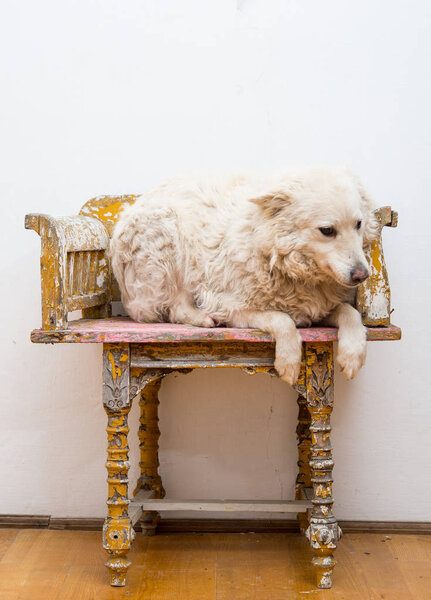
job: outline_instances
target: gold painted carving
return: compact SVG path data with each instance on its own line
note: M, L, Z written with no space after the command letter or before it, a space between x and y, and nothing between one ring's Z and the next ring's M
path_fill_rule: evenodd
M306 533L315 554L313 561L317 575L317 585L321 588L330 588L332 584L331 577L335 562L333 555L341 532L332 511L333 502L332 493L332 473L333 465L332 450L330 438L331 427L330 420L333 404L333 343L306 343L305 348L306 390L306 400L310 418L309 430L311 435L310 457L309 461L311 478L311 484L313 489L312 502L313 506L310 517L310 522Z
M129 431L128 422L128 416L131 406L129 398L129 345L121 345L105 344L104 348L103 363L103 380L104 388L103 393L104 407L108 417L107 436L108 445L106 466L108 474L108 514L103 527L103 546L109 555L106 565L110 572L111 586L125 586L126 573L130 563L126 556L134 537L134 533L128 512L128 485L129 457L128 435Z

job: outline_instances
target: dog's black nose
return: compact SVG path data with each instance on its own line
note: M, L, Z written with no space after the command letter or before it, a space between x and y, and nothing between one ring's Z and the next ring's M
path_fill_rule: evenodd
M364 267L362 266L358 266L353 269L352 270L350 274L352 282L355 284L357 284L361 283L367 279L369 275L369 274L368 270Z

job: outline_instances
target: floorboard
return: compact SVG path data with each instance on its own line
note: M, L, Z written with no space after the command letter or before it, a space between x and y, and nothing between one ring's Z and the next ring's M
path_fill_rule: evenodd
M343 537L337 550L333 589L325 591L315 589L310 550L306 539L297 534L269 533L248 534L222 533L162 533L149 539L138 533L129 556L133 563L128 574L128 585L124 588L111 588L108 583L108 576L105 566L105 553L101 547L101 533L91 531L16 529L0 529L0 600L138 600L281 600L316 598L323 600L431 600L431 536L421 535L350 533Z

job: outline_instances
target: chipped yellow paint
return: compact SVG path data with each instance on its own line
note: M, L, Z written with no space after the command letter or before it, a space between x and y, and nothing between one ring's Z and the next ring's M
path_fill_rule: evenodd
M128 486L129 456L128 435L129 431L128 416L131 406L129 395L129 346L125 344L105 344L103 358L104 407L108 418L108 424L106 429L108 442L106 467L108 474L107 480L108 484L108 514L103 527L103 545L109 556L106 566L108 567L111 579L111 585L118 586L125 585L126 572L130 564L127 555L134 537L134 532L128 512Z
M110 238L112 235L113 229L122 211L128 206L133 204L140 196L138 195L124 195L120 196L101 196L93 198L86 202L81 208L80 213L82 215L94 217L100 220L104 225ZM112 274L110 276L112 301L121 301L121 294L117 282ZM91 314L86 314L84 318L95 318L106 315Z
M151 491L154 493L154 498L163 498L165 494L160 475L158 471L159 465L159 439L160 435L158 413L159 400L158 395L163 373L160 373L160 377L148 381L140 392L140 398L139 402L140 408L140 425L138 430L140 454L140 476L133 494L136 495L140 490ZM155 534L158 521L159 521L159 514L154 511L144 511L141 520L142 534L146 536L151 536Z
M112 235L113 228L120 214L125 207L134 203L140 196L138 195L123 195L121 196L101 196L93 198L86 202L80 210L80 214L95 217L102 221L107 229L110 236Z
M333 403L333 343L305 343L306 383L306 401L310 416L310 423L309 428L311 435L310 457L311 483L313 488L312 501L313 507L307 519L309 524L306 533L314 553L313 564L316 570L318 588L330 588L332 584L331 577L335 562L333 555L340 532L332 511L332 473L333 463L330 439L331 426L330 419Z
M112 351L108 351L108 358L111 364L112 372L112 378L115 380L117 377L121 377L122 372L119 366L115 365L114 357L113 356ZM125 361L126 359L127 361L128 357L126 354ZM124 360L123 356L120 360Z
M110 285L110 267L105 255L108 249L109 239L106 229L96 218L80 216L54 218L44 214L32 214L26 216L25 224L26 228L35 230L41 238L42 328L46 330L59 330L67 328L67 315L69 310L86 309L102 306L104 315L108 317L111 302ZM90 287L92 281L97 281L94 289ZM100 264L100 270L96 266L96 260ZM97 274L92 274L92 270L97 270Z
M371 245L370 256L370 261L376 271L380 271L382 267L381 256L379 245L377 241L373 241Z
M388 276L383 254L382 237L382 227L387 226L395 227L397 224L397 214L392 211L390 207L384 207L374 211L379 224L379 234L377 239L372 242L366 254L369 266L370 275L368 279L359 286L356 299L356 306L361 314L364 325L373 327L378 326L387 326L390 324L391 302L390 290Z
M42 238L41 263L42 295L42 328L46 330L61 330L67 327L67 311L82 309L84 318L99 318L111 316L111 300L117 301L121 299L117 282L112 275L108 253L109 238L122 210L136 201L140 195L124 195L122 196L102 196L91 199L81 208L80 215L55 219L46 215L31 214L26 216L26 228L36 230ZM379 240L372 243L368 256L370 264L371 276L358 288L357 307L363 316L363 323L369 326L388 325L390 321L390 292L380 235ZM397 216L388 206L374 211L382 229L384 225L396 226Z
M113 413L107 409L108 425L107 429L108 441L108 459L106 463L108 474L108 514L103 527L103 545L109 556L106 566L109 570L111 578L111 585L119 586L125 585L126 572L131 562L126 557L134 537L134 533L128 513L128 490L129 450L127 438L129 430L127 420L131 405Z

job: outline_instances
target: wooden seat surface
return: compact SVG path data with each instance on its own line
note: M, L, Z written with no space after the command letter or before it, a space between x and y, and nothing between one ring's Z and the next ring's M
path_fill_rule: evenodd
M31 341L37 343L158 343L238 341L245 342L274 342L273 338L268 334L256 329L218 327L214 328L203 328L186 325L167 323L138 323L127 317L115 317L99 319L82 319L69 322L66 330L50 330L36 329L31 332ZM329 327L299 328L303 342L327 342L338 341L338 329ZM401 336L401 329L394 325L384 327L367 328L367 337L368 341L389 340L399 340Z

